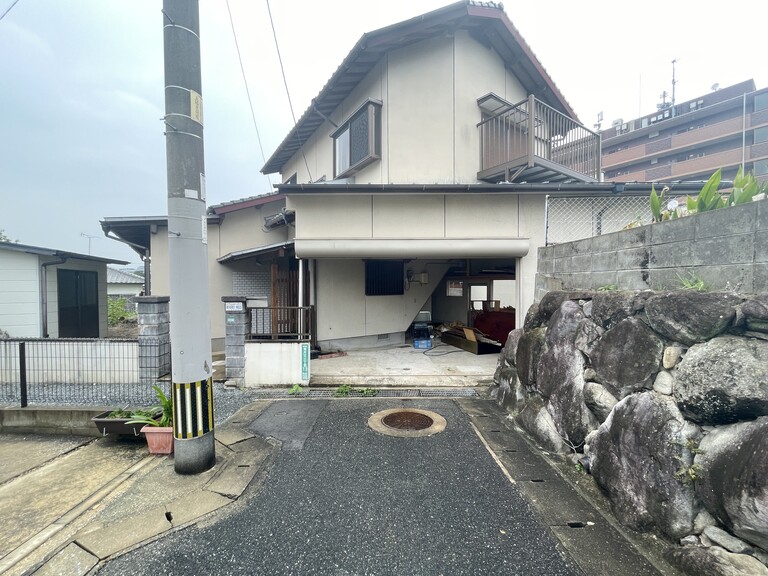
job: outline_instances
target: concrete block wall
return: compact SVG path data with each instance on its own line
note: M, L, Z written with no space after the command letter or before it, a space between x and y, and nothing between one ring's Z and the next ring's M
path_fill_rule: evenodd
M271 293L271 274L269 268L262 269L264 270L246 271L234 271L232 276L233 290L232 296L255 297L269 297Z
M169 296L143 296L136 298L139 333L138 337L139 347L139 382L152 384L171 372Z
M567 289L598 289L607 285L627 290L653 289L658 290L682 288L682 279L694 275L704 281L709 290L733 289L743 293L765 292L768 288L768 199L731 207L572 242L539 248L535 298L538 302L547 291Z

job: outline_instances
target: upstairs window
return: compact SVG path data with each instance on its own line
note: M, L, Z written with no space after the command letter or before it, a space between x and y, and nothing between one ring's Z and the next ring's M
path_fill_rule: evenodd
M352 175L381 157L381 102L368 100L347 120L331 135L334 140L334 178L341 178Z

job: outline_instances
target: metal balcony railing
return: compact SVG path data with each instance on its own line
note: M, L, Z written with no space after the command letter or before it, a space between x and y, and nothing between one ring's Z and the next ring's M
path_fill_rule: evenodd
M480 156L481 168L477 178L485 181L542 182L599 181L601 167L600 135L592 131L530 95L529 98L478 124L480 132Z

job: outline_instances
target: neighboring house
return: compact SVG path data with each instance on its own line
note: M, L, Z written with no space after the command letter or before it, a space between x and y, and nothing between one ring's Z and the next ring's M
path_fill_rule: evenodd
M419 311L430 311L432 320L472 322L473 310L487 305L516 308L518 326L534 298L537 248L544 245L546 197L571 193L608 195L620 189L600 182L600 136L580 125L565 98L497 3L462 1L404 22L363 35L261 171L282 175L276 192L210 207L208 220L209 280L212 334L216 348L223 348L225 317L221 296L247 296L257 303L278 306L313 305L317 315L312 334L323 349L345 349L401 342ZM151 255L152 294L169 294L166 217L114 217L100 222L107 235L130 244L143 256Z
M133 297L141 295L144 289L144 278L136 274L116 269L111 267L107 267L107 293L109 297Z
M0 242L0 328L12 337L25 338L51 337L92 338L107 337L107 264L128 264L122 261L15 243Z
M728 87L719 89L689 101L664 105L654 113L626 122L622 119L614 120L610 128L602 131L602 164L606 179L616 181L655 181L706 180L719 168L723 168L723 179L732 180L742 163L746 172L752 171L759 180L768 180L768 88L756 90L753 79Z

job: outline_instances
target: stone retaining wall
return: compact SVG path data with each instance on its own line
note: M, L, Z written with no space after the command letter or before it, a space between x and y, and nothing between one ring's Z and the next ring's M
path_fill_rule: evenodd
M543 448L566 456L592 476L609 499L619 522L638 531L653 531L670 539L670 559L689 574L735 574L768 575L768 452L768 294L750 295L735 292L647 291L552 291L529 310L524 327L510 333L496 370L494 395L518 424L529 432Z

